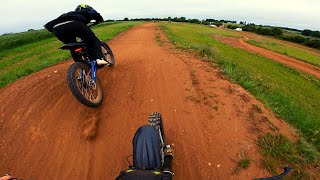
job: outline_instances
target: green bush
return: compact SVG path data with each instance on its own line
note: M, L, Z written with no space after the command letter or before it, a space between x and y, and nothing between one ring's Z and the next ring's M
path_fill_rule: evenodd
M248 24L242 27L243 31L256 32L256 28L257 29L255 25L253 24Z
M240 28L240 26L233 24L229 24L227 27L227 28L232 29Z
M201 24L201 21L197 19L189 19L188 22L190 23Z

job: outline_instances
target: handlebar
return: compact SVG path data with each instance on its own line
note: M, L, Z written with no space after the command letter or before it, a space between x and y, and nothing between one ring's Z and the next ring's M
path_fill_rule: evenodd
M93 22L87 26L89 27L89 28L97 25L103 23L103 21L101 22Z
M262 178L258 178L254 180L275 180L280 179L287 175L292 169L292 168L288 166L289 167L285 167L284 170L284 172L283 173L273 177Z

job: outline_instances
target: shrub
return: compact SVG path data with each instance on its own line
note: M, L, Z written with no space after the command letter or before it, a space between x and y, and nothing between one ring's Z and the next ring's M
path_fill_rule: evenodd
M230 29L235 29L240 27L240 26L232 24L230 24L226 27Z

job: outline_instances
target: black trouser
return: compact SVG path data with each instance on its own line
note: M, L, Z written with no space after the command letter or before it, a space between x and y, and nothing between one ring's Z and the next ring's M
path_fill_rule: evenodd
M103 57L103 55L101 51L101 45L100 41L86 24L78 21L74 21L69 23L68 23L58 26L53 29L53 34L61 41L66 44L76 42L76 37L78 37L84 40L88 47L88 53L90 58L94 59L98 59Z

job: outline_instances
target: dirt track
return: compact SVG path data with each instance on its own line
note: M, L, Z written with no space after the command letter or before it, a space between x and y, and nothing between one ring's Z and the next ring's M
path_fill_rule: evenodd
M219 40L223 42L231 45L235 47L241 48L250 52L259 54L270 59L274 60L289 66L293 68L306 73L314 76L318 78L320 78L320 67L315 66L297 59L272 51L267 49L252 45L246 42L241 38L227 37L215 37Z
M313 48L302 45L288 41L282 40L267 36L259 35L251 32L243 31L240 34L249 39L254 39L259 40L259 39L263 40L267 40L274 41L281 44L295 47L296 48L303 50L315 55L320 56L320 50Z
M99 109L91 109L83 106L72 96L66 84L66 72L71 60L26 77L0 90L0 131L1 135L0 144L0 174L10 173L25 179L110 179L117 176L119 172L127 167L126 156L132 155L131 140L137 128L145 124L149 113L155 111L161 112L164 118L166 136L173 145L175 152L174 165L175 179L245 179L264 176L269 174L259 164L260 156L257 150L255 140L262 132L277 131L278 128L289 137L294 137L294 132L284 123L276 118L248 93L239 86L231 83L223 77L215 67L192 56L181 52L176 52L167 45L160 47L155 40L156 24L150 23L133 28L109 42L116 56L116 65L112 68L105 68L98 74L102 82L105 93L105 100ZM248 169L236 172L237 161L246 157L252 161ZM94 136L88 141L87 136Z

